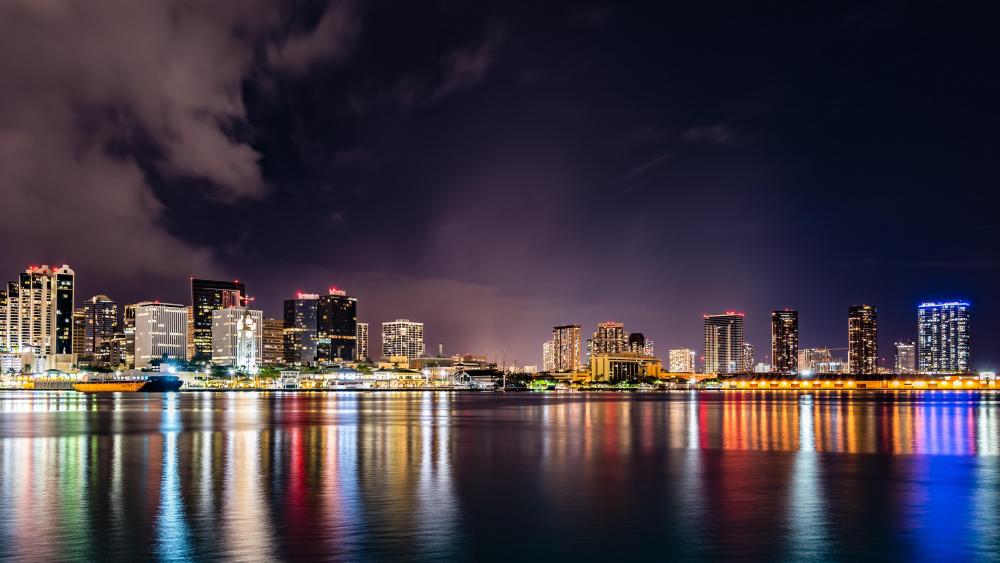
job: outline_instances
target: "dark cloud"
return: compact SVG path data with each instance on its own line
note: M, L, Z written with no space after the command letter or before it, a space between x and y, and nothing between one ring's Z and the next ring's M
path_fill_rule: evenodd
M470 88L484 80L488 72L495 62L502 37L499 32L493 31L485 39L477 45L456 50L448 54L442 61L443 75L440 82L430 96L431 100L438 100L450 94Z
M11 1L0 4L0 156L5 212L10 216L0 224L0 233L9 241L31 231L32 248L11 249L12 259L36 262L41 257L65 256L114 274L137 273L176 275L178 264L206 274L215 271L211 250L176 238L164 224L164 207L151 186L144 163L166 178L201 178L209 196L227 204L264 197L268 190L258 163L261 155L245 140L233 135L233 126L247 120L240 88L255 65L254 52L284 22L280 4L263 1L206 2L109 0L96 3L64 2ZM311 33L286 38L268 50L271 66L297 72L314 59L336 55L356 32L350 5L334 3ZM137 134L155 149L150 156L133 150Z
M314 64L321 61L342 58L347 55L360 33L360 16L354 2L337 0L333 0L327 6L323 14L311 31L292 35L279 43L270 45L267 52L268 62L271 68L298 74L304 73Z

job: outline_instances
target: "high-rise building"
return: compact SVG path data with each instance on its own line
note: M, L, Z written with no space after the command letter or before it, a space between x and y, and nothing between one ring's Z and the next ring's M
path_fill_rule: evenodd
M597 331L593 333L592 339L588 340L588 357L599 354L618 354L624 352L629 351L629 335L624 331L623 323L611 321L607 321L598 324Z
M357 345L355 360L361 362L365 362L369 360L369 325L365 322L359 322L357 325L356 335Z
M78 360L87 362L91 364L105 366L110 364L110 341L118 330L118 315L117 304L105 295L96 295L87 300L82 307L84 325L82 339L82 349L78 353Z
M75 274L67 265L54 269L44 265L40 267L31 266L21 273L17 282L10 282L6 291L5 345L9 350L20 351L32 350L36 355L67 355L73 353L73 323Z
M134 304L135 318L135 355L134 360L136 369L148 368L155 359L185 359L187 347L187 307L183 305L151 302Z
M970 330L969 321L970 305L966 302L948 302L944 303L923 303L918 308L918 370L923 373L968 373L971 367L970 354Z
M894 371L898 374L911 374L916 372L916 349L915 344L911 341L899 341L895 343L895 354Z
M754 369L755 361L755 350L752 344L744 342L742 349L741 360L741 371L749 373Z
M108 344L108 367L120 368L131 369L129 362L128 341L124 332L117 332L110 340Z
M316 362L317 352L317 317L319 296L316 294L298 293L295 299L284 300L284 348L285 362L292 365L311 365Z
M823 373L827 373L826 369L832 361L832 356L829 348L808 348L799 350L798 359L798 368L800 372L807 372L815 374Z
M574 372L579 370L581 366L580 359L582 339L581 327L577 325L562 325L553 328L552 348L553 362L553 371Z
M77 355L78 362L85 364L89 364L90 359L84 355L85 344L86 314L83 307L79 307L73 310L73 320L72 353Z
M213 339L212 363L221 366L230 366L245 373L256 374L262 361L263 343L262 339L263 335L262 327L263 317L262 311L249 309L242 306L235 306L213 310L212 341Z
M676 373L694 373L696 370L696 351L689 349L683 348L670 350L669 355L669 371Z
M773 311L771 315L771 362L773 371L788 374L797 373L798 369L798 311L786 309L779 311Z
M135 368L135 316L137 304L129 304L124 307L123 312L123 333L125 340L125 351L124 349L125 358L124 365L130 368ZM186 358L191 357L185 354ZM190 338L190 330L188 334Z
M735 373L743 369L744 319L744 313L728 312L722 314L704 315L704 360L706 373Z
M261 325L261 344L262 348L261 357L262 364L268 366L281 365L284 360L284 322L282 319L264 318Z
M317 362L339 362L355 360L357 343L357 298L346 295L344 291L331 288L328 294L319 297L317 305Z
M853 374L876 374L878 366L877 321L876 308L869 305L855 305L849 307L848 371Z
M411 321L407 319L398 319L393 322L382 322L382 357L386 358L394 356L400 357L404 356L410 360L423 357L425 352L424 335L424 327L423 323Z
M555 369L554 356L554 349L553 342L551 339L544 342L542 348L542 370L546 372L552 371Z
M212 341L213 311L229 307L245 305L246 289L245 284L238 281L222 281L191 278L193 331L190 357L191 361L204 362L211 360L213 346Z

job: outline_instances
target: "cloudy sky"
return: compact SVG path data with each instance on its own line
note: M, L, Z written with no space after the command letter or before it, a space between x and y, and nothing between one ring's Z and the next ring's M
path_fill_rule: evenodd
M963 298L973 301L973 364L996 369L1000 311L998 235L997 41L989 19L934 3L841 3L827 9L803 3L638 3L363 2L102 0L98 2L10 0L0 3L0 272L11 279L29 263L69 263L77 272L81 299L101 291L122 302L153 298L188 303L188 276L243 279L265 313L279 315L281 300L297 292L343 287L359 298L359 315L372 324L402 316L426 322L428 346L536 363L552 325L618 320L656 340L658 350L701 346L701 314L733 309L747 312L747 339L761 351L769 346L769 310L799 308L802 346L845 347L847 305L866 302L878 306L882 355L890 361L893 340L915 338L915 306L923 300Z

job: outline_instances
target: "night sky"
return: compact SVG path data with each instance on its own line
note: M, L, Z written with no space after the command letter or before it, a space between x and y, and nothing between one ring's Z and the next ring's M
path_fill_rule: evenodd
M702 348L702 313L745 310L748 341L767 354L770 309L798 308L801 346L847 347L847 306L861 302L878 306L881 356L891 363L893 340L916 338L916 305L923 300L971 300L973 366L999 368L998 205L1000 127L997 35L993 18L955 3L735 3L425 2L8 1L0 3L0 276L11 279L29 263L68 263L78 272L78 300L103 292L121 303L153 298L189 304L188 276L243 280L265 314L278 317L283 298L336 285L359 298L359 319L372 323L372 350L378 350L377 323L401 317L426 322L427 350L494 355L540 365L541 346L555 324L578 323L591 333L600 320L617 320L655 340L659 356L678 346Z

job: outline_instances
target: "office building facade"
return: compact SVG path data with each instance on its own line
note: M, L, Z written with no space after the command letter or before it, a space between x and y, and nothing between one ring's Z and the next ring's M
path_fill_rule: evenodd
M213 345L212 341L213 311L235 306L245 305L246 297L246 289L245 284L238 281L225 281L191 278L191 309L192 320L191 349L189 355L191 360L197 362L207 362L211 360Z
M285 300L283 316L284 322L284 345L285 363L292 365L315 365L317 354L317 317L319 296L316 294L298 293L295 299Z
M284 319L264 318L261 324L261 364L267 366L281 365L284 361Z
M328 295L320 296L317 302L317 362L326 363L354 361L356 357L357 343L357 301L355 297L347 296L345 292L337 289L330 289Z
M136 369L148 368L155 360L166 359L184 359L187 351L187 307L183 305L151 302L134 304L135 339L134 361Z
M81 340L82 348L78 353L78 361L83 362L85 361L92 365L103 366L111 365L111 340L118 331L118 305L106 295L97 295L88 299L82 307L83 317L83 332Z
M229 366L243 373L256 374L262 362L263 344L263 311L249 309L240 305L212 311L213 323L212 333L213 347L211 360L214 365Z

